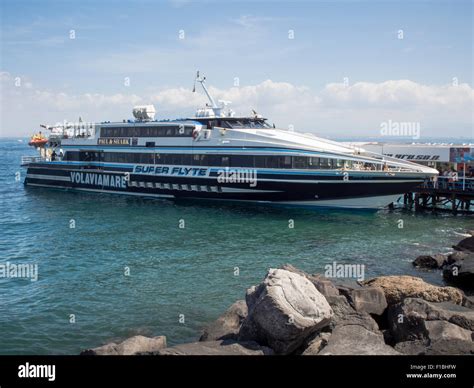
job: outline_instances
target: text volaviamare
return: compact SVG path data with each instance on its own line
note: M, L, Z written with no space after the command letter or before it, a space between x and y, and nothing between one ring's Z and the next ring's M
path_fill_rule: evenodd
M75 172L70 172L71 182L73 183L99 186L115 188L127 189L127 178L124 174L123 176L104 174L91 173Z

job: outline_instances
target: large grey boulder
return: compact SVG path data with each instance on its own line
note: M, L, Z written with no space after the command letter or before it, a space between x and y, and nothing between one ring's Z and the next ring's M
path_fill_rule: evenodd
M443 276L446 281L466 290L470 289L474 289L474 254L470 254L448 266L443 270Z
M238 300L228 308L226 312L205 328L203 333L198 341L211 341L227 339L237 339L240 328L243 321L247 316L248 312L247 306L245 300Z
M174 355L197 356L204 356L223 355L230 356L234 355L238 356L247 355L272 355L273 351L267 347L261 346L253 341L242 342L238 342L234 340L220 340L218 341L209 341L189 343L176 346L160 350L154 354L163 355Z
M304 350L301 355L316 355L327 345L328 341L331 336L331 332L321 332L311 337L311 338L306 345Z
M472 331L463 328L459 326L449 322L440 320L434 321L425 321L425 325L429 339L432 342L444 339L449 340L453 339L457 339L461 340L468 341L472 340Z
M474 258L474 253L466 251L454 251L453 253L449 254L447 260L447 264L452 264L456 262L464 260L465 258L469 258L470 257Z
M238 340L252 340L270 347L278 354L289 354L298 348L308 336L329 324L333 313L326 299L305 276L282 269L270 269L265 279L260 285L249 290L246 297L248 309L248 315L241 327Z
M388 345L386 345L382 334L371 331L360 325L345 325L343 326L336 326L328 340L327 345L317 354L322 355L398 355L401 354Z
M399 303L406 298L421 298L430 302L438 302L449 301L458 304L462 304L464 296L463 292L456 288L452 287L438 287L425 282L420 278L409 276L381 276L361 283L366 286L379 287L383 289L388 305Z
M474 341L466 341L458 339L442 339L433 342L429 345L425 354L428 355L474 355Z
M151 338L138 335L119 343L110 343L103 346L83 351L80 355L135 355L144 353L155 352L166 347L166 336L159 336Z
M328 302L332 309L334 314L329 327L333 329L338 326L353 325L359 325L370 331L378 333L379 329L377 322L365 311L357 311L352 307L344 296L338 296L334 297L329 297Z
M354 289L348 296L352 305L356 311L363 312L376 315L382 315L387 307L388 306L383 289L379 287L362 287L364 288Z
M420 340L401 342L396 344L393 348L403 354L410 355L470 355L474 354L474 342L470 340L452 339L440 339L432 342L428 341L428 342Z
M320 293L326 297L340 295L338 290L331 280L325 277L320 274L309 274L301 270L300 270L289 264L285 264L280 268L288 271L296 273L305 277L313 284Z
M441 268L444 264L445 265L447 261L447 257L445 255L439 254L436 254L432 255L423 255L419 256L413 261L413 265L420 268L437 269Z
M453 248L459 251L463 251L474 252L474 236L470 236L472 237L468 237L460 241L457 245L453 246Z
M474 309L474 296L470 295L472 296L465 296L464 300L462 305L465 307L469 308Z
M409 341L405 341L395 344L394 349L399 352L406 355L425 355L429 346L429 341L423 340L413 340Z
M432 303L419 298L407 298L402 303L388 307L388 322L391 333L396 342L416 340L425 340L430 339L430 332L434 340L443 336L436 332L436 328L440 328L442 326L426 325L426 321L443 321L448 322L470 331L474 330L474 310L448 302Z

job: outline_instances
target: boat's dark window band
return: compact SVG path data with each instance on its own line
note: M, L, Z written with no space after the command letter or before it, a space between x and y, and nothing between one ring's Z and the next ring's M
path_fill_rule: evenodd
M101 128L101 137L191 137L194 128L193 126L179 125L175 125L171 126L146 126L124 127L105 127Z
M273 128L263 119L257 119L241 118L236 119L217 119L195 120L206 126L206 128L210 129L214 127L229 128L229 129L236 128L253 128L258 129Z
M142 153L112 152L75 151L67 151L63 160L72 161L95 162L146 164L181 165L189 165L231 167L268 168L295 169L350 169L355 167L355 162L347 160L300 156L245 155L176 154ZM365 163L359 167L370 169L382 168L382 166L370 163Z

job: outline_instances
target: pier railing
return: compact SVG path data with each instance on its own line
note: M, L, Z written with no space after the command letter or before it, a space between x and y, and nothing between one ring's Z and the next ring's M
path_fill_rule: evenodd
M414 190L404 195L404 204L410 208L417 210L446 211L450 211L455 214L460 212L472 214L474 211L474 178L469 178L453 176L443 176L433 180L427 181L423 184L419 186Z
M436 180L432 181L428 181L424 183L423 188L430 189L438 190L457 191L461 191L474 192L474 178L455 177L440 176Z

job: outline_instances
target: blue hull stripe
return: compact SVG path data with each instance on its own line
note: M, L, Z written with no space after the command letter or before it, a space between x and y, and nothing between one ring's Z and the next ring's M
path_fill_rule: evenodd
M133 167L138 164L118 163L84 162L74 161L61 162L60 161L56 161L52 162L31 163L30 167L37 168L45 167L64 166L78 167L85 166L109 167L119 169L119 168L123 171L133 172ZM327 176L336 177L342 179L342 170L333 171L329 170L313 171L274 169L261 170L257 169L257 175L265 176L266 175L287 175L322 176ZM405 179L423 181L423 177L418 176L402 175L397 174L393 176L385 175L376 175L372 173L368 174L363 171L349 170L351 171L343 171L348 173L350 177L354 177L368 179ZM225 167L220 167L218 168L206 166L199 166L205 168L210 168L210 174L214 176L221 171L225 169ZM250 167L229 167L230 170L250 170L254 171L254 169ZM176 165L176 167L185 167Z

